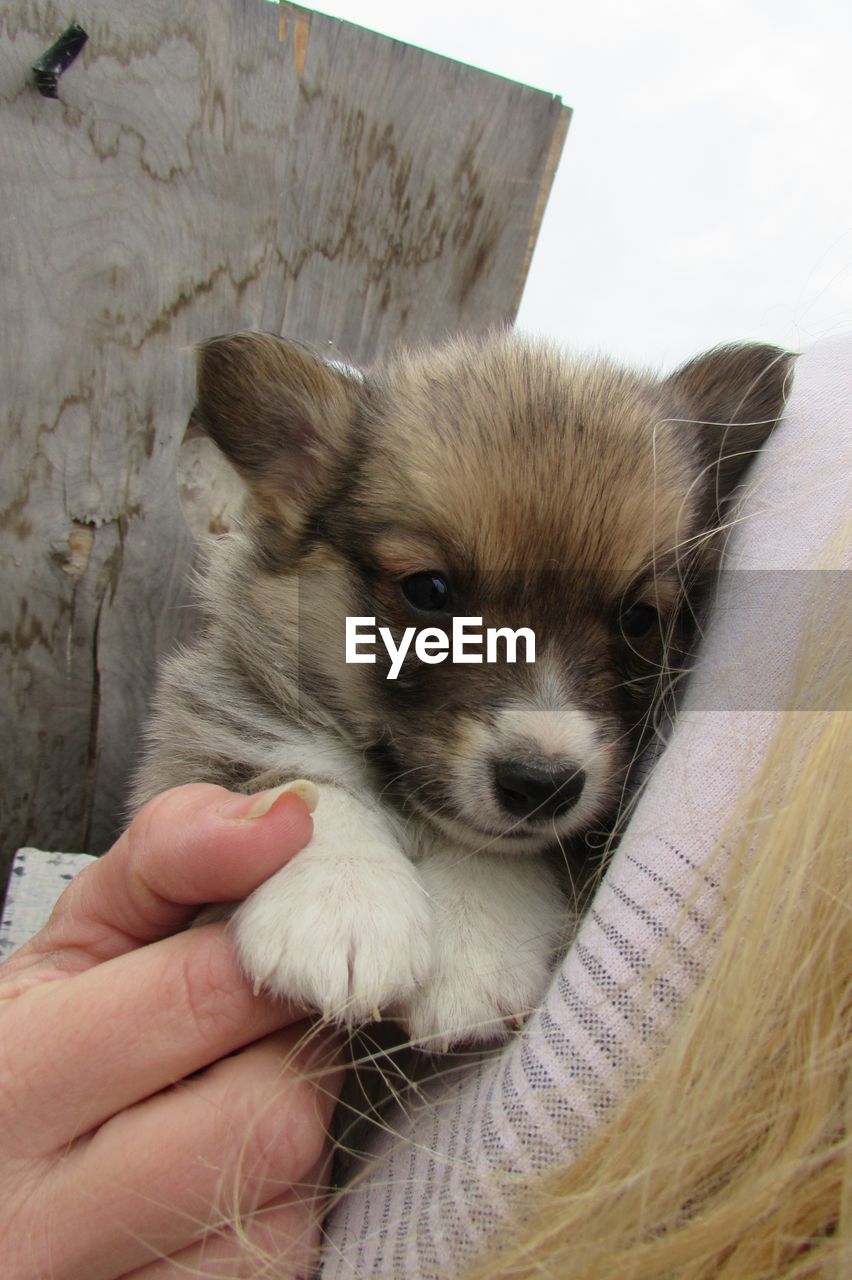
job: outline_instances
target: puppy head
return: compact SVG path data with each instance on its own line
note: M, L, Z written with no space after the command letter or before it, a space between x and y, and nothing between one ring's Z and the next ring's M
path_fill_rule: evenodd
M713 350L664 380L632 372L604 360L573 361L549 347L500 334L395 359L363 376L325 363L299 347L262 333L214 339L200 350L198 419L247 479L252 493L246 519L252 550L238 599L230 602L248 639L242 661L258 668L294 663L284 644L298 614L299 677L305 700L370 752L391 795L466 846L522 852L583 832L612 816L660 691L670 645L682 640L684 585L707 573L712 535L749 463L780 415L791 358L773 347L746 345ZM345 663L345 617L373 617L399 644L407 627L451 629L454 617L480 617L484 628L532 629L536 638L536 662L426 663L410 652L393 680L389 654L377 645L374 664Z

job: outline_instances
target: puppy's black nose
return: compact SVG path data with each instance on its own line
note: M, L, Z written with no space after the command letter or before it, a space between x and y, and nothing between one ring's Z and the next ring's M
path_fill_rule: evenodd
M510 760L495 762L494 773L497 794L503 809L513 816L546 820L559 816L571 808L580 797L585 783L585 774L577 764L550 768Z

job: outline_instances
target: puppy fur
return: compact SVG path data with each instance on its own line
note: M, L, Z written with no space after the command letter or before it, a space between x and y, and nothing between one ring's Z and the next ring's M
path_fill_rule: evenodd
M205 620L196 642L164 665L132 802L137 808L158 791L181 782L209 781L248 793L305 777L321 790L311 845L237 908L232 922L243 963L256 982L352 1025L388 1013L419 1043L433 1047L498 1040L539 1001L573 916L559 878L563 859L581 873L590 832L608 832L636 781L661 703L689 646L731 498L781 413L793 357L758 343L717 348L662 379L599 359L572 359L548 345L501 333L398 356L364 373L329 364L299 345L261 332L217 337L200 347L196 419L246 479L250 491L241 527L213 545L201 586ZM535 664L424 665L411 653L393 682L380 644L375 665L344 663L345 617L372 616L398 639L407 625L450 627L452 614L482 616L484 626L532 627L537 640ZM449 591L444 610L414 608L401 585L417 575L438 575Z

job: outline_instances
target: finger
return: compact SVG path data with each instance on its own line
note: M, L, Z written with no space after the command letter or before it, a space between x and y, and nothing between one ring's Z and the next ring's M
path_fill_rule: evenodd
M305 1014L283 1002L254 996L224 926L216 924L179 934L93 967L71 979L34 986L0 1009L0 1049L5 1060L0 1077L12 1082L3 1095L0 1119L5 1147L31 1153L47 1152L88 1132L118 1112Z
M222 788L204 784L185 785L159 795L140 811L109 853L83 870L63 894L46 926L6 964L3 977L49 954L53 962L64 951L71 951L72 967L84 967L73 960L104 960L177 931L190 920L201 904L242 900L303 847L312 835L312 821L305 800L315 804L316 792L312 784L295 783L296 789L263 793L274 801L263 815L251 818L238 811L256 805L260 797L236 796Z
M129 1109L70 1150L40 1182L25 1204L24 1215L33 1275L52 1274L48 1262L61 1256L64 1276L106 1280L191 1246L223 1224L253 1214L258 1206L283 1197L287 1201L294 1183L306 1184L328 1149L327 1129L342 1072L330 1064L332 1044L301 1023L217 1064L194 1079Z
M327 1198L324 1183L316 1179L316 1189L304 1197L297 1191L277 1202L263 1207L236 1227L226 1226L208 1235L197 1244L129 1274L121 1280L255 1280L262 1276L307 1280L316 1274L321 1238L321 1223Z
M319 1162L292 1191L250 1213L241 1215L235 1223L227 1223L202 1238L199 1242L126 1275L122 1280L255 1280L260 1276L291 1277L295 1280L306 1280L315 1275L319 1258L322 1224L327 1208L331 1159L326 1158Z

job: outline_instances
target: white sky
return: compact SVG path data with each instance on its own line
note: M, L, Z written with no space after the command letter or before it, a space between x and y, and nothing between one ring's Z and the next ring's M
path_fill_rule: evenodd
M316 9L559 95L575 110L517 323L577 349L599 349L620 357L665 368L720 341L754 337L802 349L824 334L852 327L852 4L847 0L571 0L525 0L517 5L461 0L327 0Z

